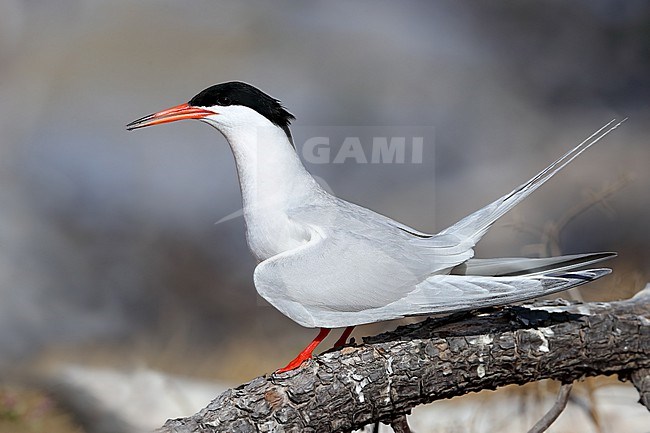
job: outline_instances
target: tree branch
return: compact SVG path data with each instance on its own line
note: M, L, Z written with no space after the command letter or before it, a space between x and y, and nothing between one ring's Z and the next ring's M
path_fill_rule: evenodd
M647 406L650 387L650 285L631 300L611 303L569 303L565 301L540 302L526 307L514 306L427 320L413 325L401 327L392 332L364 339L364 345L346 347L323 354L294 371L260 377L222 394L201 411L191 417L169 421L159 431L164 433L233 432L334 432L349 431L377 421L392 423L417 405L510 384L520 384L550 378L569 383L586 376L618 374L622 377L633 377Z

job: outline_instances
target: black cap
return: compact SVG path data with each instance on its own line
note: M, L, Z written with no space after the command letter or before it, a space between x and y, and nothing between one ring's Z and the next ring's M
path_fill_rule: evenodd
M289 129L290 122L296 118L284 108L280 101L268 95L254 86L241 82L233 81L214 85L200 92L189 101L189 106L201 107L224 106L237 105L249 107L265 117L274 124L282 128L291 140L291 135Z

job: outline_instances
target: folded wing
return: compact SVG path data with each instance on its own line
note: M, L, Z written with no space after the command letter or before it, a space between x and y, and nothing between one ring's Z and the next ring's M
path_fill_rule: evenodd
M332 328L356 325L417 315L448 313L522 301L569 289L609 274L610 269L596 269L580 271L568 271L561 264L557 270L515 276L432 275L424 273L421 259L404 254L394 245L378 243L375 239L359 236L352 240L347 236L339 237L335 233L329 236L315 236L310 242L296 249L279 254L259 264L254 273L255 284L259 293L280 311L303 326ZM588 264L593 259L585 259Z

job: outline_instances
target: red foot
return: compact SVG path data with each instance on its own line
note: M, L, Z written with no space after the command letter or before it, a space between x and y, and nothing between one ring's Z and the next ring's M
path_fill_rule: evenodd
M346 343L348 338L352 332L355 326L348 326L344 331L340 337L336 342L333 347L335 348L339 348L345 346Z
M298 355L295 359L290 362L287 366L276 371L278 373L289 371L299 367L304 362L312 357L312 354L315 349L325 338L329 333L332 329L325 328L321 328L319 333L315 339L302 351Z

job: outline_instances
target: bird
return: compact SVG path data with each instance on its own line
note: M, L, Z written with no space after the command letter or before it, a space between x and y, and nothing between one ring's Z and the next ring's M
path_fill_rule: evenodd
M610 268L584 268L615 256L613 252L586 253L543 258L474 258L474 247L495 222L582 153L624 122L612 120L525 183L438 233L424 233L369 209L337 197L324 189L305 168L296 150L289 125L295 118L280 101L248 83L229 81L208 87L183 104L138 119L125 126L130 130L187 119L199 120L217 129L225 138L233 153L241 191L247 243L257 262L253 275L254 284L258 293L280 312L304 327L321 329L315 339L277 374L295 369L311 358L315 349L334 328L346 328L333 347L343 347L355 326L413 316L447 314L515 303L559 292L593 281L610 273Z

